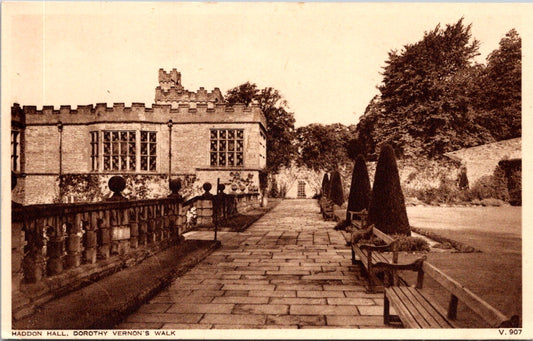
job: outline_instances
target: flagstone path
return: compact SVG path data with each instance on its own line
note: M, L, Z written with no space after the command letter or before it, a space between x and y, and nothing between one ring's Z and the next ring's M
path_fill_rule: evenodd
M366 294L364 285L365 281L359 272L359 267L351 265L351 254L342 233L333 229L335 222L326 222L321 218L316 200L285 200L242 233L220 232L217 236L222 243L221 247L143 306L115 328L124 329L243 329L286 328L387 328L383 324L383 294ZM213 239L213 231L200 231L187 234L188 239Z

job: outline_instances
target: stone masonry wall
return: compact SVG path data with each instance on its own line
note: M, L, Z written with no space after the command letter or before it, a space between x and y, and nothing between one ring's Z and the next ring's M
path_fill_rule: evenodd
M156 105L145 109L144 104L134 103L130 109L117 102L111 108L103 104L80 106L74 110L67 106L61 106L59 110L46 106L41 111L28 105L22 108L26 116L25 149L26 164L25 171L27 175L15 191L18 201L27 204L62 202L97 201L104 197L108 179L116 173L132 179L132 197L137 199L152 198L168 195L169 149L169 131L168 122L172 119L171 160L171 177L195 176L195 180L183 185L182 190L184 197L201 194L201 185L207 181L216 186L216 179L220 177L225 184L231 184L233 171L252 174L253 181L246 184L246 191L252 191L259 187L257 172L265 166L266 149L263 140L265 119L257 106L246 107L242 105L231 107L218 105L212 110L198 103L196 108L180 105L178 109L171 109L169 105ZM156 171L91 171L91 131L114 130L155 131L157 140L157 162ZM244 129L244 164L242 168L210 167L210 130L214 129ZM59 180L60 165L59 148L60 135L57 125L58 121L62 123L62 181ZM97 182L100 189L88 192L89 182ZM79 186L69 185L66 176ZM90 180L87 175L97 176L97 180ZM141 141L137 133L137 145ZM100 158L102 152L100 134Z

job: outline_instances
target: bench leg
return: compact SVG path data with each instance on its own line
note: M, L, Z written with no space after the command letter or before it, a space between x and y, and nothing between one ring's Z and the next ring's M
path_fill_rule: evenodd
M383 314L384 320L384 324L387 325L390 323L390 303L385 293L384 298L384 310Z
M373 276L375 276L372 265L372 256L371 252L368 252L367 257L368 255L368 261L367 265L368 273L367 280L368 278L368 293L374 293L374 283Z
M351 251L351 255L352 265L355 265L356 263L355 252L352 247Z

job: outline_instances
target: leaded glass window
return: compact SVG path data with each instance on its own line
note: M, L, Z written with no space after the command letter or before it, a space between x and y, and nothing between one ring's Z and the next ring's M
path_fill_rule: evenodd
M19 172L20 170L20 131L15 130L11 130L11 170L15 172Z
M156 132L142 131L140 132L141 139L140 162L140 170L149 171L156 171Z
M244 132L242 129L212 129L210 132L210 162L211 166L227 166L231 167L236 166L243 166Z
M103 155L103 171L136 171L136 136L135 131L102 131ZM96 160L98 160L98 136L96 133L92 138L91 144L96 143L96 147L93 151L93 155L95 155ZM96 162L96 166L98 169L98 161ZM93 168L95 165L93 161Z
M99 169L99 149L98 151L99 145L99 136L98 131L92 131L91 133L90 131L91 137L91 165L92 171L98 171Z

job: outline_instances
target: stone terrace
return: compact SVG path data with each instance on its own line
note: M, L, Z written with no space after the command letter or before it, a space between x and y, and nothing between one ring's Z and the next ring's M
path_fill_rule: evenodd
M333 229L334 223L322 221L316 200L285 200L242 233L220 232L219 237L223 246L187 273L174 281L171 285L116 327L122 329L203 329L326 328L387 328L383 324L383 294L367 294L358 267L351 264L351 254L342 233ZM186 238L193 239L212 239L214 233L210 232L191 232Z

